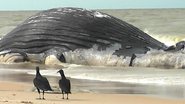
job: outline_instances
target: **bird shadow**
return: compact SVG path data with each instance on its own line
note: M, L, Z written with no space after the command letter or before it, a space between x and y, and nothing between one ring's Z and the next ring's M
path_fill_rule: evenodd
M60 98L62 99L47 99L45 100L54 101L63 101L67 102L76 101L74 102L79 101L90 101L87 99L70 99L66 100L68 99L64 99Z
M38 98L34 98L37 100L44 100L46 99Z

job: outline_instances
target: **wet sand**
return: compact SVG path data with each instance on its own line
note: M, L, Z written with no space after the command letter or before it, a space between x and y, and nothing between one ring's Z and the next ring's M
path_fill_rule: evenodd
M58 81L60 77L55 77L47 76L48 79L51 85L54 90L54 92L48 92L45 96L46 100L41 100L35 99L39 96L38 95L37 91L36 91L32 81L34 77L34 75L29 75L25 73L27 72L21 71L15 71L13 68L21 70L21 68L9 65L11 66L5 67L7 66L0 67L0 104L59 104L63 103L76 104L116 104L124 104L122 103L129 104L136 104L134 103L141 104L185 104L185 100L183 90L184 92L184 88L179 87L175 86L157 86L143 85L123 83L113 82L107 82L91 80L70 79L72 84L72 94L70 94L69 98L71 99L67 100L69 101L61 99L62 96L60 91L58 87ZM33 70L31 66L26 66L28 70Z
M111 94L138 94L143 95L160 97L165 98L170 98L185 99L185 95L184 94L185 88L182 86L173 86L155 85L157 86L151 85L132 84L128 83L110 82L100 81L92 80L76 79L68 78L71 80L72 86L72 92L79 93L92 93ZM3 70L3 73L1 73L2 71L0 70L0 81L16 82L28 84L33 84L33 81L34 75L30 75L25 73L26 72L18 72L11 70ZM60 78L61 77L46 76L48 79L50 83L50 84L55 91L59 91L58 82L58 81Z
M45 96L46 100L41 100L37 99L38 95L38 93L32 91L33 86L31 84L25 83L16 82L6 81L0 81L0 104L59 104L63 103L74 104L116 104L140 104L183 104L185 103L185 99L171 99L155 97L141 95L121 94L110 94L90 93L84 93L76 92L69 95L69 100L64 100L60 98L63 96L59 93L55 93L49 92L45 94Z
M75 93L88 93L107 94L125 94L140 95L157 97L164 98L181 99L185 99L185 87L183 86L174 86L154 85L149 85L135 84L127 83L111 82L105 81L107 82L102 81L90 80L78 79L74 79L70 78L72 85L72 92ZM33 68L37 65L29 64L19 64L17 65L1 65L0 68L0 81L16 82L21 83L32 85L31 89L34 90L33 84L32 80L33 82L34 75L30 75L25 72L25 68L27 70L33 70ZM48 79L52 87L55 91L59 92L58 84L58 80L61 78L58 76L46 76ZM45 66L41 66L42 68L43 70ZM21 71L16 71L16 69L20 70ZM22 70L23 68L23 72Z

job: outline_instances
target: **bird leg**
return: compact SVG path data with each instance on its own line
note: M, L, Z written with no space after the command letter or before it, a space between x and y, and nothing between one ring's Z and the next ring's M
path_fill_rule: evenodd
M39 99L41 99L40 92L40 91L37 87L37 90L39 94Z
M68 92L67 94L67 101L68 99Z
M64 92L62 90L62 95L63 95L62 99L64 99Z
M44 95L44 90L43 92L43 98L41 99L45 100Z

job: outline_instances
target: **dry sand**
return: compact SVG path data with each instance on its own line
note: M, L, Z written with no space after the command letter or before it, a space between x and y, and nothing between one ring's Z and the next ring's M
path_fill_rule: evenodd
M162 98L149 96L141 95L121 94L106 94L86 93L74 93L70 95L69 96L69 100L65 100L61 99L62 95L61 94L47 93L45 95L46 100L41 100L35 99L38 97L38 93L32 91L33 87L33 85L31 84L22 83L18 82L2 81L0 83L0 104L63 104L61 103L66 104L185 104L185 99L178 99Z

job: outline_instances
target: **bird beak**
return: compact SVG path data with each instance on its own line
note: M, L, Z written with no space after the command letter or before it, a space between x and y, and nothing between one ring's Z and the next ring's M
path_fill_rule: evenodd
M59 71L56 72L59 73Z

